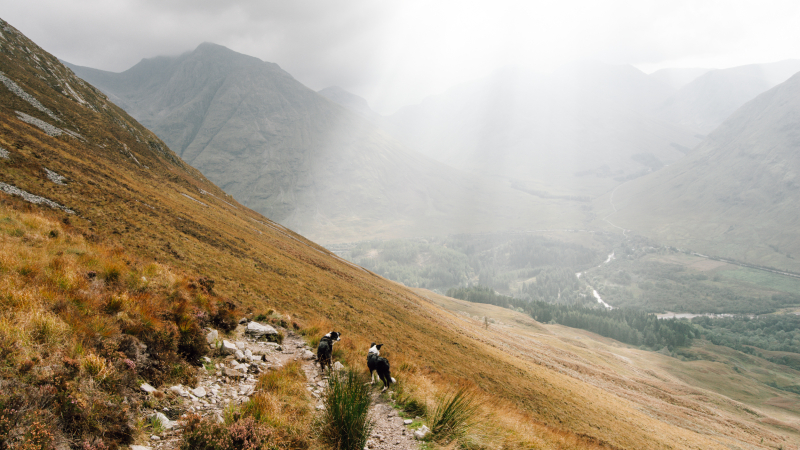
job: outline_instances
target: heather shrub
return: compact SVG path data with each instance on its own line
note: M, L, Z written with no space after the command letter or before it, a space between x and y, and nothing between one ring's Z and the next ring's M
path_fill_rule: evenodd
M204 419L195 413L186 418L181 448L183 450L258 450L272 448L269 444L271 435L270 428L251 417L242 418L230 424L221 424Z

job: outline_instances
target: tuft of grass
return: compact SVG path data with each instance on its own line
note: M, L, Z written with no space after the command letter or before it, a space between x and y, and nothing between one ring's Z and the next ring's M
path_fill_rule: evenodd
M447 443L465 436L477 423L478 414L481 405L476 395L465 386L457 390L449 392L439 398L435 406L428 416L428 421L431 432L431 440Z
M320 440L325 444L337 450L359 450L363 449L374 425L368 414L372 399L369 386L365 377L353 371L346 370L335 373L330 373L326 392L323 399L325 407L324 412L318 423Z

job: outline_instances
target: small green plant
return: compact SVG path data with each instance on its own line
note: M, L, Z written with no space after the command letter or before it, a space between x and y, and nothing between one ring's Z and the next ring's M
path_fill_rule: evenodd
M448 442L466 435L477 422L478 411L481 405L474 393L465 387L463 387L454 392L450 392L439 398L434 408L428 416L428 421L431 432L431 439L440 442Z
M369 387L364 376L352 371L347 370L338 372L330 372L328 380L328 384L324 399L325 409L323 414L319 421L320 431L319 435L322 442L337 450L359 450L363 449L374 425L373 421L369 419L368 413L372 400Z
M284 340L285 336L283 332L279 331L277 334L269 335L267 335L267 341L276 343L281 344L282 344L283 340Z
M162 434L165 430L164 424L162 422L155 414L149 420L148 425L152 434Z

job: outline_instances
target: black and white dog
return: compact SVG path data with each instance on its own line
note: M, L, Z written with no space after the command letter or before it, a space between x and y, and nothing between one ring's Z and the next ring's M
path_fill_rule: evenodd
M324 372L325 366L327 364L330 370L331 364L331 357L333 344L340 340L340 333L332 330L320 339L317 351L317 357L321 367L322 372Z
M384 386L382 391L385 391L392 383L396 383L395 379L391 377L390 370L390 365L387 359L379 356L380 354L379 350L383 344L372 343L367 356L367 363L371 379L371 384L374 384L374 372L376 371Z

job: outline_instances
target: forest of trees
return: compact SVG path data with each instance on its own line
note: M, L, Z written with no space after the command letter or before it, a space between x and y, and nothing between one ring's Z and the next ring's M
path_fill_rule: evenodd
M553 304L537 300L527 301L497 294L491 288L480 286L452 289L447 292L448 296L478 303L486 303L527 312L536 320L543 323L556 323L593 332L631 345L642 346L656 350L666 347L671 351L675 347L688 346L695 337L694 327L689 321L676 319L660 320L653 314L627 309L619 309L609 310L578 305Z
M703 316L694 318L690 321L686 319L658 319L656 315L637 310L625 308L606 309L575 304L554 304L541 301L528 301L498 294L491 288L483 286L451 289L447 292L447 296L478 303L487 303L528 313L536 320L543 323L554 323L585 330L629 344L659 350L665 347L670 351L678 347L689 346L695 338L704 338L713 343L751 354L756 354L778 364L782 364L800 370L800 316L791 314L778 315L715 317ZM798 355L765 354L757 350L793 353Z
M694 317L692 322L703 336L714 344L730 347L740 351L753 354L756 348L771 351L800 353L800 316L788 314L780 315L764 315L755 317L745 316L738 316L717 318L705 317Z

